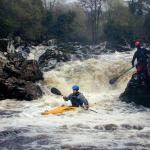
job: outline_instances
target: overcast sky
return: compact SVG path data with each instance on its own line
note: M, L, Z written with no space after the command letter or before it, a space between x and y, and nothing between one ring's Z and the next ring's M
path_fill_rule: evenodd
M73 2L78 0L66 0L69 2Z
M74 2L78 0L76 0L65 0L68 2ZM52 0L47 0L47 2L48 2Z

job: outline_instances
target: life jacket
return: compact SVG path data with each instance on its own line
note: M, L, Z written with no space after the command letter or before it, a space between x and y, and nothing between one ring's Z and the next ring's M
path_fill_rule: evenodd
M146 49L142 48L139 48L137 51L137 60L138 64L143 65L147 65L147 58L148 58Z
M79 99L78 95L79 97L80 93L75 93L77 94L72 94L71 101L73 107L78 107L83 105L83 102Z

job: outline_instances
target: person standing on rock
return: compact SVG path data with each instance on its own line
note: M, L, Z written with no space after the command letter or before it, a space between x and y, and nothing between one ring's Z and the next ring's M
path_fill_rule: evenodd
M72 104L73 107L82 107L87 110L89 109L89 105L87 100L82 93L79 92L79 86L77 85L75 85L72 87L73 93L68 96L69 97L63 96L63 99L66 101L70 100Z
M147 67L148 61L147 63L148 59L148 54L150 54L150 50L149 52L147 49L141 47L141 45L140 41L136 41L135 44L135 48L136 46L137 50L134 55L132 60L132 64L133 68L135 66L134 64L136 59L137 59L137 63L136 67L137 71L137 76L140 84L145 84L145 81L149 80L148 79L148 72Z

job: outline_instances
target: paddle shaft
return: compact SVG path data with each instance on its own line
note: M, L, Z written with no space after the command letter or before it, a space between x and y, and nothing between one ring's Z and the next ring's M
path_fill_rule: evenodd
M130 68L125 71L120 75L119 76L114 78L109 81L110 84L114 84L119 78L129 71L133 69L133 68L134 67Z
M93 112L98 113L97 111L90 109L89 110Z
M133 68L134 67L130 68L122 73L122 74L117 77L119 78L125 74L126 73L133 69Z

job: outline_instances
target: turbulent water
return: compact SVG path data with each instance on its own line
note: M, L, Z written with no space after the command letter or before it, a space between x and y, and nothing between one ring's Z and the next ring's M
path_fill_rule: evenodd
M11 100L0 101L0 149L5 150L9 149L13 150L32 149L40 150L45 149L51 150L52 149L79 149L118 150L150 150L150 110L140 106L136 106L133 104L129 104L119 101L119 96L124 90L131 76L135 70L132 70L124 76L113 86L109 84L109 80L130 67L130 65L132 54L128 53L114 53L116 54L103 55L96 59L90 59L83 61L75 61L62 64L55 69L44 74L45 78L44 82L42 85L45 95L40 100L29 102L19 102ZM95 113L91 111L86 111L79 108L77 111L68 113L61 115L57 115L41 116L40 113L53 107L64 104L62 97L52 95L50 92L50 88L54 86L60 89L64 95L68 95L71 91L71 86L74 84L79 84L81 88L81 92L87 97L92 109L97 111L99 113ZM69 106L69 103L65 104Z

